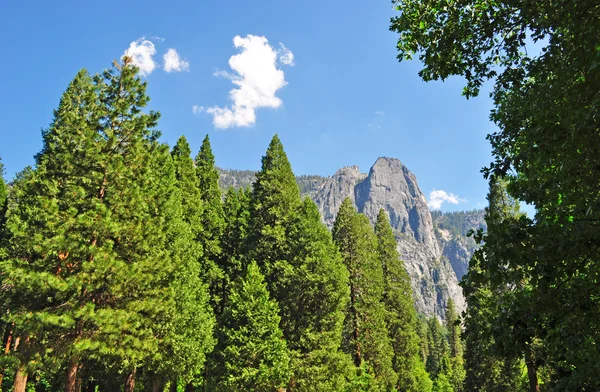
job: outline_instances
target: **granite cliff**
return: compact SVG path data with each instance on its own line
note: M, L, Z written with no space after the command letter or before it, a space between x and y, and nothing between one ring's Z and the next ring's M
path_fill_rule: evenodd
M381 207L387 212L396 236L399 251L411 278L417 311L429 315L437 315L443 319L448 298L453 299L458 309L463 310L465 303L462 291L458 284L459 280L465 272L475 247L473 239L466 237L467 227L477 229L483 220L483 211L464 212L458 215L444 214L438 211L430 212L424 195L418 185L416 177L397 159L382 157L378 159L367 173L361 173L357 166L344 167L330 177L310 176L299 176L297 181L303 194L309 196L317 205L326 224L331 228L338 210L343 200L348 197L353 201L359 212L363 213L374 223ZM248 186L254 181L254 173L250 171L221 170L221 186L225 188L232 186Z

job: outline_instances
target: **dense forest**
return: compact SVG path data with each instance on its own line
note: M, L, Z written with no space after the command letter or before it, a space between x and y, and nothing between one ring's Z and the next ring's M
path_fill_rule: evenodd
M172 148L160 141L159 112L147 111L147 83L128 56L94 77L81 69L64 91L49 127L42 131L43 146L32 167L26 168L7 184L0 174L0 327L2 334L0 389L17 392L34 391L400 391L451 392L474 391L600 391L600 189L597 160L600 155L600 5L595 1L398 0L390 29L398 35L399 61L418 57L424 66L419 75L427 82L460 75L466 79L465 97L476 97L487 80L493 84L491 119L498 129L488 136L494 160L481 171L489 182L488 207L482 212L486 223L470 233L477 248L461 283L468 308L460 315L449 299L444 320L417 314L409 280L386 212L381 210L374 225L346 199L337 213L332 232L325 226L314 202L300 194L310 193L319 177L295 177L278 136L273 136L257 173L249 172L241 183L228 183L227 171L217 170L208 135L194 156L184 136ZM432 213L439 229L462 235L469 229L464 213ZM534 206L535 217L520 212L520 202ZM539 53L527 52L532 41L543 45Z
M128 58L92 78L84 69L78 73L64 92L51 124L43 133L43 146L33 167L26 168L0 190L2 212L0 268L2 279L2 389L17 391L159 391L230 390L364 391L368 390L460 391L465 376L458 314L449 302L446 323L416 315L410 281L396 248L396 241L386 213L381 211L373 227L367 217L357 213L349 198L343 203L331 232L327 229L314 202L301 196L300 184L320 179L304 175L297 182L278 136L273 137L251 187L232 187L222 193L208 135L193 160L191 148L183 136L172 149L160 142L156 126L160 114L143 110L149 99L145 84Z

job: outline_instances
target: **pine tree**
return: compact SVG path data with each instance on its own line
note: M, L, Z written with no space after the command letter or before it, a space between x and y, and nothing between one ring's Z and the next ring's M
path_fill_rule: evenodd
M88 358L119 370L126 376L126 391L134 390L137 368L160 356L160 341L167 335L176 305L171 287L177 265L176 251L172 240L180 235L181 215L173 167L166 147L157 143L159 133L155 129L159 113L140 111L147 104L146 83L137 77L137 70L126 57L123 63L91 80L85 71L79 72L63 96L50 128L43 132L44 147L36 157L36 169L22 181L19 202L12 206L7 224L12 237L8 262L2 264L2 273L12 286L14 296L21 299L11 317L29 343L31 357L48 352L54 360L64 363L66 368L65 391L74 391L77 387L79 370ZM44 340L44 351L38 343Z
M2 216L1 214L0 219L4 219L4 214L8 192L8 188L5 182L4 177L5 172L4 169L4 164L2 163L2 159L0 156L0 211L2 211Z
M378 214L375 229L377 240L377 252L382 268L384 280L384 288L383 299L386 309L386 320L394 352L393 365L394 370L398 375L397 390L404 391L420 391L421 386L416 377L418 373L415 368L420 360L419 351L419 338L416 330L417 322L410 279L397 250L397 244L387 215L382 208Z
M300 195L291 166L284 151L283 146L277 135L275 135L262 159L262 168L256 175L250 202L251 215L248 248L249 255L257 260L267 279L272 293L279 291L276 285L280 284L276 278L289 268L289 249L286 242L286 231L294 216L294 213L300 204Z
M351 365L347 357L339 351L344 307L347 300L347 274L329 233L322 223L316 206L309 200L301 201L297 184L289 162L278 137L274 136L262 161L262 169L257 173L250 202L250 221L247 245L248 259L255 259L264 273L272 297L277 300L280 308L282 330L293 356L293 375L288 388L298 390L317 390L322 391L343 389Z
M172 283L172 289L175 295L175 309L172 323L161 350L163 353L161 361L157 363L162 383L168 379L176 385L178 378L187 384L196 376L200 374L205 362L205 355L213 349L212 333L215 321L213 312L209 305L208 288L201 279L201 265L202 249L198 240L200 228L201 207L196 175L190 149L186 139L182 135L171 153L174 164L179 202L182 208L182 227L177 228L179 234L171 239L177 264Z
M244 249L243 246L247 238L250 213L250 192L242 188L238 190L230 187L225 195L223 205L224 227L223 233L221 239L223 277L220 287L220 292L219 296L221 300L218 311L219 315L227 305L227 300L231 286L234 282L242 277L244 271L243 266Z
M294 390L305 391L336 391L343 390L348 379L352 377L353 368L350 356L341 351L344 312L348 299L348 274L340 254L327 227L323 224L317 207L312 200L306 197L298 208L287 234L291 252L290 261L294 271L286 277L286 286L280 295L282 312L287 317L281 322L290 346L294 351Z
M448 332L448 341L450 350L449 354L452 372L451 383L455 392L459 392L463 391L463 386L465 375L463 353L463 345L461 339L461 333L460 320L456 312L454 305L454 301L450 298L448 301L446 311L446 328Z
M284 386L289 378L289 353L279 325L280 319L276 301L270 299L263 277L256 263L252 262L248 265L246 273L243 279L237 281L232 288L229 299L229 304L223 315L223 327L220 332L218 347L216 351L219 365L213 381L215 390L224 391L238 391L242 390L265 391L274 391Z
M350 300L346 316L346 329L344 343L345 350L352 355L357 368L366 368L373 373L378 388L382 390L390 390L396 387L397 376L393 369L393 351L386 324L386 310L383 301L385 287L381 262L377 256L377 239L367 217L356 212L349 197L343 201L334 223L333 232L333 237L340 250L349 274Z
M426 362L426 368L432 379L436 379L440 373L447 375L449 368L449 358L448 354L449 350L445 332L437 317L434 316L428 320L428 331L427 335L429 352Z
M465 389L486 391L519 390L520 378L520 362L525 355L525 347L532 347L524 342L532 342L526 317L519 313L520 301L527 298L525 289L517 296L522 280L522 270L509 268L519 259L515 256L522 252L524 248L508 245L506 235L525 238L519 224L521 216L518 203L508 195L506 190L507 182L494 177L490 182L490 190L488 196L489 205L486 209L486 222L489 230L485 235L480 231L475 238L482 246L474 254L469 263L468 272L461 283L467 302L467 310L465 316L465 340L466 344L465 361ZM512 323L508 318L519 317L520 328L511 327ZM535 375L536 369L531 367L530 373ZM505 256L510 251L510 257ZM506 262L513 258L511 263ZM508 290L511 285L514 289Z
M221 236L224 228L224 221L221 191L218 184L219 175L215 165L214 157L208 135L206 135L195 160L198 185L202 207L202 212L200 222L201 229L198 229L200 243L204 251L202 271L206 281L210 288L212 306L216 311L220 302L218 286L223 277L222 264Z

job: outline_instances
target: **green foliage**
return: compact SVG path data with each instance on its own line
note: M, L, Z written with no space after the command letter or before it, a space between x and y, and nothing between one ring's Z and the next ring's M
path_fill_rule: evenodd
M486 79L493 79L495 83L492 93L494 108L491 115L499 130L488 137L492 145L493 161L484 171L486 178L505 177L510 180L509 194L536 207L535 220L502 225L498 236L504 238L504 248L496 248L514 276L522 275L528 286L512 297L514 303L506 317L506 332L516 329L517 339L495 340L494 345L505 344L504 350L533 352L540 344L543 357L526 362L543 362L552 369L545 387L551 391L598 390L600 386L597 376L600 368L592 353L600 340L600 288L598 284L600 189L597 176L600 118L597 114L600 103L600 59L597 35L600 25L596 3L592 1L567 2L554 0L510 1L472 0L460 3L432 1L400 0L395 3L401 15L392 19L391 29L399 33L399 58L406 59L417 53L424 64L421 75L424 80L444 79L453 75L466 76L465 96L475 96ZM530 53L526 45L532 41L541 43L541 50ZM519 320L527 320L525 329ZM534 336L542 341L533 341Z
M232 187L226 192L223 205L224 228L221 240L221 248L223 253L222 264L222 268L224 272L222 281L220 287L220 292L219 296L222 302L217 313L221 314L226 306L229 291L233 282L242 277L243 272L244 244L246 240L248 232L248 224L250 216L249 206L250 198L249 192L241 188L237 190Z
M455 309L453 300L449 299L447 304L446 315L446 326L448 333L448 337L451 374L449 378L452 386L455 392L459 392L464 390L463 387L465 376L463 353L463 343L461 339L461 333L460 320Z
M210 317L200 310L207 297L183 301L182 295L191 279L186 274L193 265L186 254L191 236L182 219L181 194L177 188L174 165L166 147L156 142L160 134L154 129L159 113L140 111L148 102L145 82L136 76L137 70L126 57L123 64L91 79L85 71L79 72L64 94L49 129L43 132L44 143L42 151L36 156L36 167L19 178L10 202L7 225L10 232L9 258L0 265L4 283L11 286L12 308L8 320L17 324L20 337L29 339L28 350L22 360L43 365L48 368L91 361L127 373L143 365L160 372L159 364L169 359L178 373L203 361L204 351L211 347ZM191 343L184 338L176 343L172 341L185 317L194 313L190 332L202 330ZM182 355L170 356L179 347L190 351Z
M278 301L281 312L281 326L289 347L293 353L293 385L298 390L333 390L342 388L347 375L339 370L348 367L347 358L339 352L344 309L347 299L347 274L329 233L320 220L320 216L314 203L308 199L301 201L298 188L289 162L279 139L275 136L262 160L263 164L253 188L250 203L250 216L247 257L256 260L264 271L271 296Z
M219 296L219 285L223 277L221 239L225 223L223 214L222 197L219 185L219 174L215 166L214 157L208 135L206 135L195 160L197 179L197 188L200 193L200 200L202 204L202 208L199 222L198 239L205 253L202 259L202 271L204 279L209 285L213 309L217 311L221 300Z
M446 332L436 317L432 317L428 322L427 339L428 353L426 361L426 369L434 381L440 373L447 373L449 370L449 360L448 355L449 351L448 342L446 338Z
M353 356L354 362L357 367L366 366L374 377L376 385L375 389L388 390L394 388L398 377L393 368L393 360L394 354L386 323L387 312L383 301L385 288L382 265L377 253L378 245L377 239L367 217L356 212L349 197L343 201L334 223L333 234L334 239L340 250L349 274L350 300L347 311L345 324L344 349Z
M517 263L524 252L523 246L517 247L507 242L507 234L520 235L522 231L521 224L526 218L520 213L518 203L508 195L505 181L494 179L490 182L489 206L486 210L487 234L479 233L477 239L483 245L475 253L469 264L469 270L462 283L468 306L465 316L465 337L467 350L465 359L466 377L466 388L488 391L504 390L508 389L517 390L519 378L519 364L533 341L534 320L530 315L521 313L522 307L529 308L532 304L527 304L530 286L526 285L526 278L521 267ZM518 324L513 323L512 317L519 317Z
M234 284L230 293L229 304L223 315L223 327L220 331L217 352L218 364L216 378L214 382L215 390L230 391L250 390L257 391L275 391L279 388L284 386L289 378L289 353L279 325L280 319L277 304L274 300L270 299L266 285L256 263L252 262L248 265L245 277Z
M182 221L176 223L180 225L171 240L177 267L174 273L172 287L175 297L175 307L171 327L164 343L165 347L161 351L165 353L157 367L161 370L165 381L179 378L185 383L189 382L202 371L205 360L205 355L212 350L214 344L212 335L215 318L209 306L209 295L207 287L201 279L201 263L202 249L198 240L202 210L194 165L190 155L191 151L185 138L181 136L171 153L174 163L177 193L180 199Z
M419 358L419 338L416 331L417 327L416 314L410 282L410 278L397 251L397 244L387 215L382 208L379 212L375 226L375 233L377 237L377 253L381 264L384 281L384 290L382 299L386 309L386 321L394 353L393 360L393 368L398 376L396 389L402 391L421 391L415 367Z
M436 378L433 383L432 392L455 392L455 390L452 385L452 384L448 378L445 374L441 373Z

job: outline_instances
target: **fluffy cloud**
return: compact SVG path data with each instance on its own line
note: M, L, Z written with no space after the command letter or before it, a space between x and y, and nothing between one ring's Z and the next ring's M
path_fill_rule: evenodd
M207 113L213 116L213 123L215 127L223 129L233 127L246 127L256 124L256 108L279 108L282 104L281 99L276 96L277 91L287 84L284 78L284 72L277 67L278 62L285 65L292 65L294 58L293 53L282 44L279 51L274 49L264 36L248 35L244 37L236 36L233 41L235 47L241 51L229 59L229 66L233 72L218 71L214 74L228 79L238 87L233 89L229 92L229 97L232 102L230 107L213 107L196 109Z
M156 64L153 59L156 52L154 43L143 37L135 41L131 42L129 48L124 52L123 56L127 56L132 58L133 62L139 69L141 74L145 76L149 75L155 68Z
M171 48L163 55L164 69L167 73L173 72L188 71L190 66L189 62L181 58L175 49Z
M442 204L445 202L456 205L460 203L465 201L464 199L460 199L457 195L452 194L442 190L433 190L430 194L428 204L429 208L436 210L441 208Z
M294 58L294 54L286 47L281 43L279 45L280 47L278 52L279 56L279 60L282 64L287 65L293 66L295 65Z

